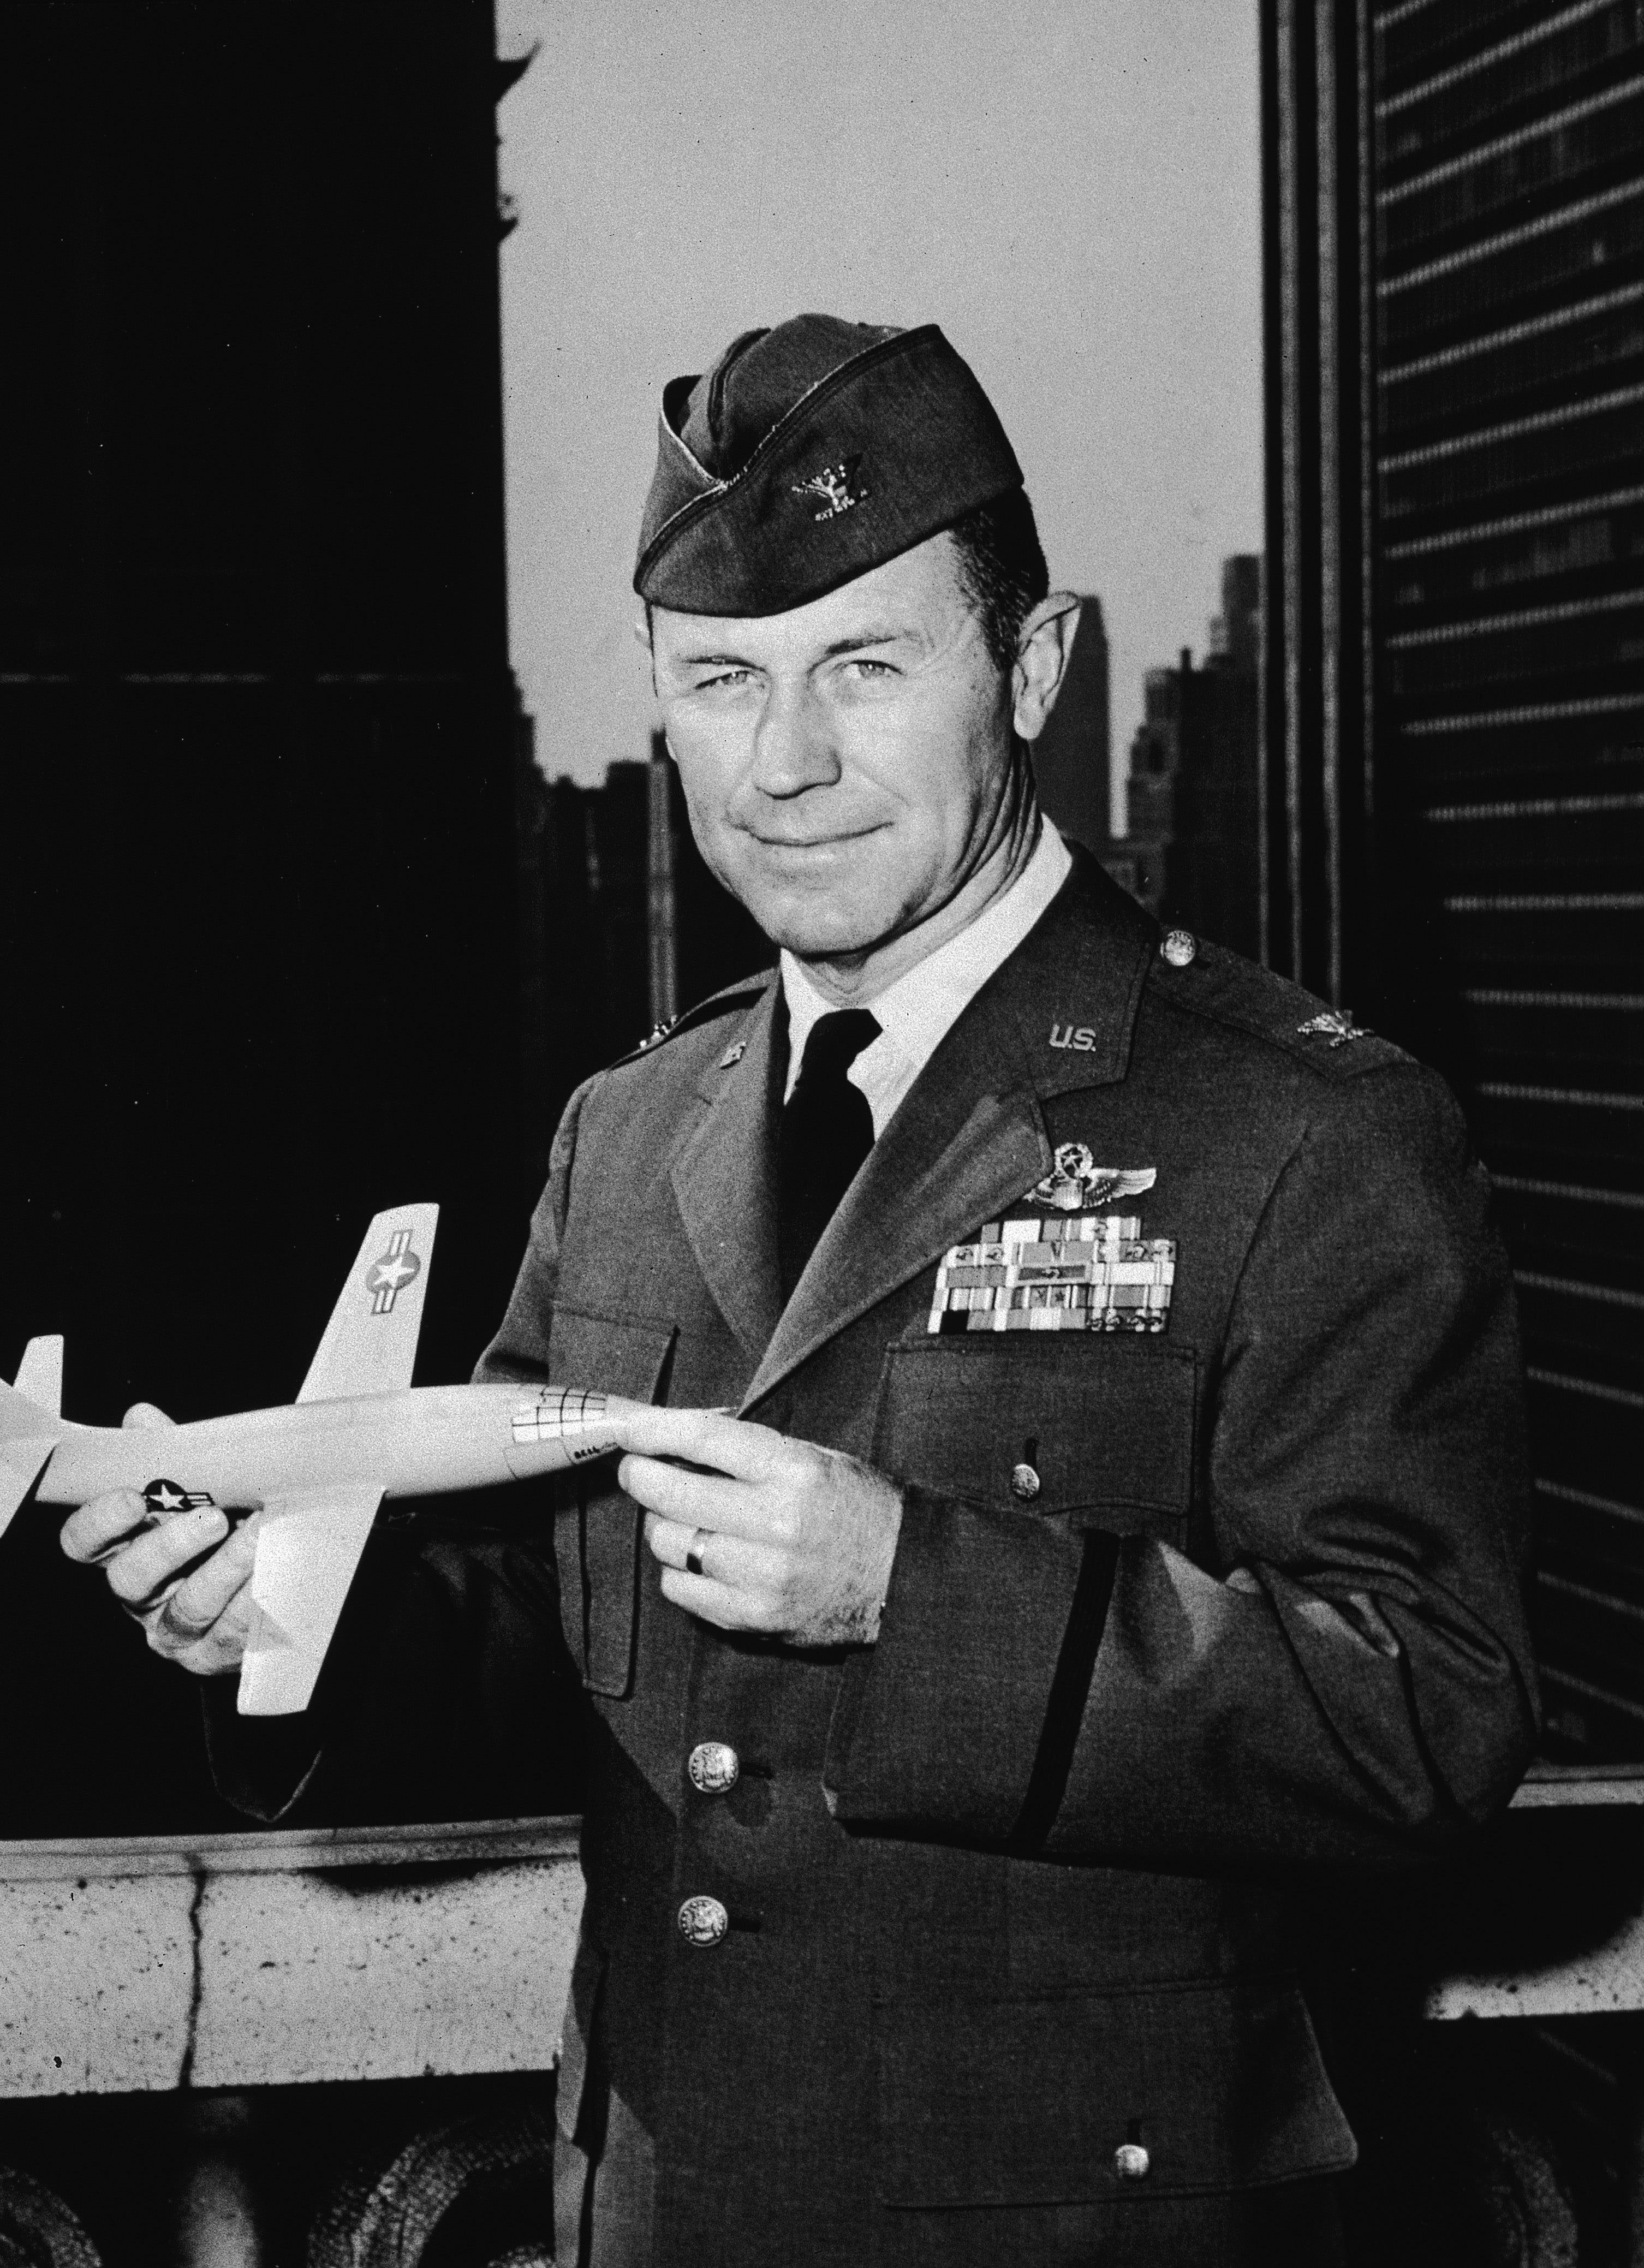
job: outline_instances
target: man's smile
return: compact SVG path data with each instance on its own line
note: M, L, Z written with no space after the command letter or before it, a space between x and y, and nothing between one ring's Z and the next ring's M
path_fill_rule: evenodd
M784 852L824 851L841 848L881 832L888 822L880 821L852 828L834 830L823 835L796 836L776 835L764 830L750 828L743 830L763 849Z

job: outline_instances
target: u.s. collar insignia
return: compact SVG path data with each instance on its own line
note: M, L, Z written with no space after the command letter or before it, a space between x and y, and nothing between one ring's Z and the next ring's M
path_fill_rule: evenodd
M812 515L816 522L825 521L851 511L866 500L871 493L860 475L861 453L856 453L837 465L825 468L807 481L793 485L793 493L799 497L813 497L822 500L823 508Z
M1087 1145L1074 1141L1058 1146L1052 1172L1027 1192L1024 1201L1036 1202L1066 1212L1095 1208L1115 1198L1129 1198L1154 1186L1157 1168L1117 1168L1097 1166Z
M1367 1030L1355 1025L1350 1012L1339 1010L1328 1010L1297 1027L1299 1035L1326 1036L1332 1049L1371 1035Z

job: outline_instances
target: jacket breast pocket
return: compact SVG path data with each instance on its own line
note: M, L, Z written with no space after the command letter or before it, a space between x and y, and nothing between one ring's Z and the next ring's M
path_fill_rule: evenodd
M1058 1331L965 1341L925 1338L889 1348L876 1419L872 1461L896 1479L982 1505L1069 1518L1073 1525L1170 1538L1184 1525L1191 1500L1198 1371L1191 1349Z
M607 1458L557 1476L555 1542L565 1637L589 1690L610 1698L625 1698L633 1689L644 1517L639 1506L617 1486L616 1460ZM672 1321L556 1307L549 1329L549 1372L553 1384L592 1388L645 1403L662 1399L677 1327Z

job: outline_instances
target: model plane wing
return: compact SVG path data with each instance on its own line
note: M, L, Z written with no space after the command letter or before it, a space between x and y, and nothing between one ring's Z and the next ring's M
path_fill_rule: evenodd
M32 1387L49 1386L49 1376L43 1379L36 1351L42 1343L32 1340L18 1371L19 1387L15 1388L0 1382L0 1535L4 1535L16 1513L38 1482L55 1449L70 1431L53 1408L44 1407L34 1393L22 1390L21 1382L26 1378ZM62 1340L55 1341L57 1374L60 1379Z
M296 1400L300 1403L401 1390L410 1385L421 1322L428 1267L438 1220L438 1205L417 1204L391 1209L374 1217Z
M54 1440L33 1440L5 1442L0 1448L0 1537L4 1535L17 1512L40 1478L57 1444Z
M237 1709L247 1716L298 1713L307 1705L383 1493L377 1485L310 1491L269 1500L262 1512L250 1588L254 1613L251 1636L241 1666Z

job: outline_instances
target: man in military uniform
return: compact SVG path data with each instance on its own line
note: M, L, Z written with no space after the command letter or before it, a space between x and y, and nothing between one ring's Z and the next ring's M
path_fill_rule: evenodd
M621 1461L564 1476L553 1532L561 1635L592 1705L584 1857L588 1889L561 2068L560 2258L606 2264L1330 2262L1338 2245L1332 2176L1353 2158L1296 1979L1286 1903L1329 1867L1386 1865L1445 1845L1503 1803L1530 1751L1536 1705L1517 1580L1525 1501L1512 1294L1463 1123L1438 1079L1291 985L1145 915L1039 814L1028 749L1054 701L1076 608L1047 583L1015 457L975 378L940 335L802 318L737 340L710 373L669 386L638 568L662 717L704 856L782 949L780 971L712 999L573 1098L510 1308L478 1375L591 1385L645 1402ZM151 1617L152 1642L204 1672L237 1658L244 1550L231 1540ZM179 1521L114 1558L115 1589L144 1600L211 1536ZM77 1513L67 1541L85 1557L131 1521L117 1502Z

